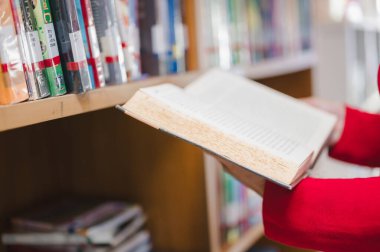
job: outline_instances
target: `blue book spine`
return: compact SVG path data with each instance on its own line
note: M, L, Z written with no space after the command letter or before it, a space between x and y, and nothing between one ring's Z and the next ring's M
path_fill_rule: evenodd
M83 16L81 4L80 0L75 0L76 9L78 17L78 21L79 23L80 29L82 36L84 46L86 54L87 61L91 59L90 47L89 43L87 39L86 29ZM89 73L91 82L91 86L94 90L96 86L95 85L94 70L92 65L90 64L88 64Z
M176 14L176 10L177 0L167 0L168 2L168 18L169 22L168 23L169 27L168 31L169 39L169 49L167 54L168 58L168 63L167 61L168 67L168 72L171 73L177 73L178 71L177 61L176 56L176 38L175 34Z

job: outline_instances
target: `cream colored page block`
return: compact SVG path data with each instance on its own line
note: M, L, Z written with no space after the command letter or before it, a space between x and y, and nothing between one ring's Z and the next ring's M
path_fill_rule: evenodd
M198 104L194 104L190 107L187 107L187 111L172 108L161 100L167 101L168 96L163 97L161 91L165 90L166 95L177 88L170 85L162 85L162 86L144 89L140 90L130 101L123 106L127 113L139 119L143 118L145 122L155 127L163 129L195 144L206 148L213 152L218 154L253 171L280 183L287 185L292 184L300 165L282 158L273 156L271 153L243 142L235 137L222 132L192 116L190 111L198 109ZM151 94L155 92L161 92L160 100L158 97Z
M182 89L170 84L147 88L141 90L175 110L207 124L250 145L259 147L275 155L293 162L300 164L305 161L312 152L306 148L290 138L281 134L281 132L276 131L265 125L256 122L259 120L251 120L247 117L243 117L238 114L234 113L234 109L227 109L221 106L211 106L207 103L191 96L185 93Z
M218 70L212 70L195 81L186 88L186 92L207 104L210 109L215 109L222 110L238 118L243 118L252 124L272 132L272 135L279 135L288 139L295 144L303 146L303 148L314 151L314 159L329 135L336 121L335 117L322 111L318 110L307 105L302 102L257 83L235 75Z

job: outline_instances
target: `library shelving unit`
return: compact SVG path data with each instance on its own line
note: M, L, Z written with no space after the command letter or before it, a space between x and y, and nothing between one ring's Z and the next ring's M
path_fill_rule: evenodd
M216 198L215 175L217 165L204 165L203 153L193 146L163 134L117 111L114 106L125 102L138 88L168 82L184 86L197 77L199 72L190 72L185 74L150 78L140 81L107 87L79 95L72 94L58 97L0 107L0 161L0 226L3 231L6 227L7 219L19 211L52 198L69 195L101 197L130 200L141 203L148 215L148 228L152 234L154 247L159 251L244 251L254 244L263 234L262 224L247 232L237 243L229 246L218 243L220 232L217 221L219 214L217 205L212 205ZM273 73L258 81L296 97L311 95L311 76L312 62L310 68L286 73L275 68L271 70L262 68L265 73Z
M151 232L154 251L181 251L244 252L263 236L263 226L259 224L255 226L233 244L227 245L220 242L221 234L217 201L216 173L221 171L221 167L212 158L204 156L201 150L185 142L161 133L117 111L114 106L126 102L138 88L169 82L181 86L185 86L197 77L202 71L193 71L183 74L149 78L144 80L107 87L79 95L70 94L64 96L0 107L0 233L7 229L8 221L10 217L34 205L38 205L53 198L69 196L96 197L127 200L141 204L148 217L147 228ZM312 51L298 55L290 56L252 65L234 67L232 71L258 81L270 87L295 97L303 97L311 95L312 85L312 73L315 63L315 57ZM188 64L190 70L197 70L196 36L194 8L193 0L189 0L184 2L190 13L186 17L189 35ZM0 245L0 251L5 250Z

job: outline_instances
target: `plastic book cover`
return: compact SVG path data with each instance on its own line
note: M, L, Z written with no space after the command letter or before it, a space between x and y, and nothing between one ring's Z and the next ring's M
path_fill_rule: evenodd
M103 68L101 59L100 54L99 44L97 38L93 15L90 0L77 0L77 5L82 8L78 8L78 16L81 11L82 18L80 18L82 35L84 37L86 37L86 41L85 46L88 63L92 70L92 77L96 88L103 87L105 86L105 82Z
M49 88L49 85L47 77L46 67L43 60L42 51L37 28L37 25L33 10L33 5L32 0L19 0L24 29L22 29L26 35L26 44L29 49L29 54L31 62L32 70L36 78L38 85L37 93L39 98L45 97L51 95Z
M59 1L50 1L51 9L53 17L53 22L57 37L59 49L61 54L62 66L65 78L66 86L68 92L81 93L93 89L91 82L83 40L78 19L77 10L75 0L61 0Z
M50 7L49 0L36 0L33 6L34 10L34 14L37 24L39 37L41 45L42 53L46 69L46 73L49 85L51 96L57 96L62 95L66 93L66 88L64 80L63 74L57 41L54 28Z
M43 98L49 96L50 94L48 83L45 73L45 67L44 63L36 25L36 21L33 14L33 10L31 2L28 0L11 0L12 12L18 38L19 46L21 53L24 66L24 70L28 88L29 95L29 99L34 100Z
M9 1L0 1L0 76L0 104L4 105L8 104L17 103L28 99L29 97L20 54L12 16L11 6Z
M120 84L127 81L127 70L125 65L124 56L121 44L121 40L118 26L115 2L114 0L91 0L91 4L95 25L98 40L102 59L105 78L107 84Z
M119 28L124 56L128 75L128 78L133 80L137 79L141 77L140 60L140 55L139 51L140 49L139 32L137 20L137 6L138 2L135 0L116 0L118 8L117 9Z
M131 74L131 79L137 79L141 78L141 68L140 45L140 37L139 33L138 14L138 8L139 0L128 0L129 21L128 26L128 40L129 38L128 50L131 56L131 62L130 66Z

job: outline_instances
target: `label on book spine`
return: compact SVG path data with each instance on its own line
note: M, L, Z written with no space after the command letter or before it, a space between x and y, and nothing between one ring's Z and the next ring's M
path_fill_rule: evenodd
M30 47L30 48L31 58L30 56L31 63L36 63L43 62L42 52L41 49L37 31L32 31L34 32L27 32L26 35L28 43ZM43 64L39 64L39 68L44 68Z
M100 55L100 51L96 33L95 26L92 25L87 28L88 32L89 39L90 41L90 45L93 59L94 58L98 58Z
M49 58L53 58L59 56L59 52L58 48L57 41L55 33L53 24L51 23L47 23L49 24L45 24L43 28L44 28L44 32L46 35L48 40L46 41L47 43L47 51Z
M83 41L82 37L81 32L80 30L77 31L69 34L71 44L73 57L75 62L79 63L83 61L86 61L86 53L83 45Z

